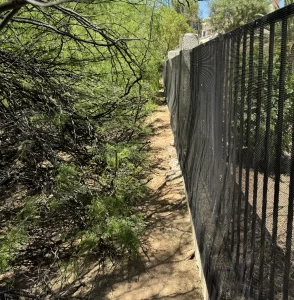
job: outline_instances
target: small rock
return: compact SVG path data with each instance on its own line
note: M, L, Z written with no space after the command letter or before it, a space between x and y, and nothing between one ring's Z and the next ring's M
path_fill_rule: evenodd
M175 168L175 167L179 166L179 164L177 158L175 158L171 160L169 164L171 168Z
M66 162L70 162L72 160L72 156L69 154L65 152L60 151L60 152L57 153L57 157L60 159L61 159Z
M48 160L43 161L41 164L40 162L40 167L45 169L46 168L52 168L53 166L53 164Z
M174 172L170 175L167 175L166 178L167 181L171 181L180 177L182 177L182 175L181 170Z

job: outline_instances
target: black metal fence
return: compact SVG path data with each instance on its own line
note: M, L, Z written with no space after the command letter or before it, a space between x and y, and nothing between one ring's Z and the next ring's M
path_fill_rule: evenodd
M294 45L294 5L290 5L195 48L191 51L181 51L179 55L166 62L165 73L165 85L177 150L184 178L201 257L201 261L211 299L294 299L294 270L293 207L294 183Z

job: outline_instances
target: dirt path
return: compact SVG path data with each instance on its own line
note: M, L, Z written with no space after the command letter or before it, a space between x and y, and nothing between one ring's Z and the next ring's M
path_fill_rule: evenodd
M181 173L177 161L175 149L171 144L173 138L170 126L170 116L166 106L159 106L151 116L148 121L153 128L153 134L150 140L151 151L150 156L152 163L151 175L152 179L149 183L150 195L143 204L141 208L142 214L147 217L147 228L144 236L141 241L144 248L140 257L136 262L127 262L117 265L110 264L104 268L102 274L96 266L82 279L82 286L74 295L82 297L88 294L88 299L109 300L153 300L157 299L166 300L202 300L202 290L194 255L194 246L190 218L187 207Z
M200 281L194 255L194 247L189 215L186 204L184 189L179 167L177 163L175 148L170 145L173 139L169 121L170 116L166 106L159 106L149 119L154 131L153 135L150 140L151 149L150 156L154 163L152 178L148 185L151 190L151 196L144 204L143 211L149 216L147 231L143 242L146 246L145 253L149 256L134 265L128 266L128 274L124 276L127 280L112 283L111 290L105 294L104 299L131 300L156 299L168 299L185 300L202 299Z

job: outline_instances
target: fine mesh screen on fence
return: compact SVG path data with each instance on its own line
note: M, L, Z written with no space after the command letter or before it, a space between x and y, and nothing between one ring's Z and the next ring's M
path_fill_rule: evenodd
M185 182L203 268L211 299L294 299L293 195L294 191L294 57L294 5L290 5L273 13L197 47L191 51L183 49L178 56L166 61L164 76L165 86L177 151Z

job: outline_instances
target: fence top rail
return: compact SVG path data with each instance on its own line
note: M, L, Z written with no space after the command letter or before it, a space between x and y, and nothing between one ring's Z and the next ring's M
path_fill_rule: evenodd
M281 21L284 18L290 17L290 16L294 15L294 3L291 4L286 6L271 13L252 21L233 30L227 33L218 36L213 39L206 42L196 47L204 47L210 43L217 42L227 38L242 34L245 32L259 28L262 26L264 26Z

